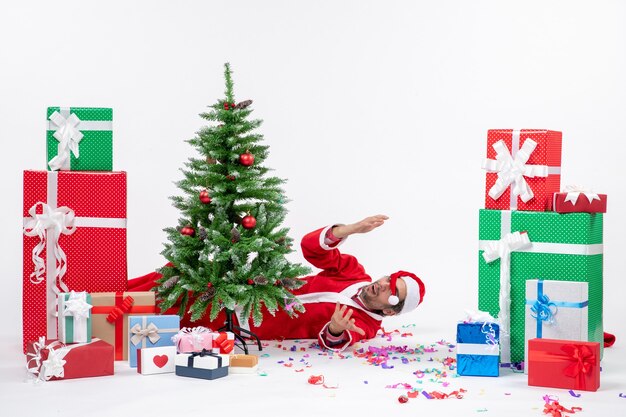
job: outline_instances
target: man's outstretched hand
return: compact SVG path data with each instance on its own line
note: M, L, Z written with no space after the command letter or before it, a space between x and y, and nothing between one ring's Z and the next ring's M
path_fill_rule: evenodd
M380 227L389 217L385 215L373 215L375 216L370 216L358 222L352 224L335 226L332 231L334 236L338 238L343 238L356 233L367 233L371 231L376 228Z
M355 320L351 318L353 312L352 308L348 309L346 305L341 306L337 301L336 306L329 325L329 329L332 334L338 335L346 331L354 331L364 336L365 334L364 330L354 324Z

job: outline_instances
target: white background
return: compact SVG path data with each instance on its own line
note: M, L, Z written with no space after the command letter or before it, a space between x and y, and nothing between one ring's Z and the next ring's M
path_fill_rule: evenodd
M114 1L13 2L0 13L0 137L3 147L0 168L2 203L0 254L5 270L0 312L3 352L17 359L21 342L21 256L22 170L46 168L44 112L48 106L112 107L114 111L114 169L128 171L128 265L130 278L147 273L162 265L163 228L177 223L178 214L167 198L179 192L172 182L181 178L179 168L194 151L186 142L204 123L197 115L223 96L223 62L233 64L236 100L253 99L254 116L265 121L260 129L271 152L265 164L287 181L289 234L297 241L309 231L333 222L351 222L379 212L391 216L386 225L370 234L351 238L342 249L356 255L374 278L402 269L416 272L427 283L427 298L419 311L388 324L415 323L427 330L453 335L455 321L477 306L477 261L478 211L484 204L484 171L479 167L486 151L486 131L491 128L545 128L563 131L562 185L579 184L609 195L604 224L605 330L618 334L618 345L625 333L623 294L626 244L623 147L626 106L626 3L615 1L342 1L295 2L291 1ZM298 251L291 258L304 262Z

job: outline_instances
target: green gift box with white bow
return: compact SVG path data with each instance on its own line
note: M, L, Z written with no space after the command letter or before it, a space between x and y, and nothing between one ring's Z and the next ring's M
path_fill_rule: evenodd
M48 107L46 120L47 128L47 158L49 170L96 171L113 171L112 108Z
M58 297L58 341L65 343L82 343L91 342L92 336L92 320L91 316L92 302L91 295L86 292L72 292L68 293L60 293Z
M603 218L601 213L567 213L496 210L481 209L479 215L479 283L478 308L500 319L502 352L500 361L516 363L524 361L525 351L525 295L526 281L535 279L582 282L588 282L588 337L590 342L599 342L601 347L603 339Z

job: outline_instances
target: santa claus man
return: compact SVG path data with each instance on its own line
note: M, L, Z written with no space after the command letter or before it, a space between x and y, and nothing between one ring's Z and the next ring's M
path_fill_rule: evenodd
M301 244L304 258L315 267L322 270L318 274L302 278L307 283L293 292L305 307L306 311L291 319L284 310L278 311L274 317L266 313L259 327L254 326L251 320L237 323L244 329L251 331L261 339L277 339L317 338L322 347L339 352L360 340L373 338L381 327L383 317L411 312L422 302L425 292L425 285L416 275L405 271L399 271L374 281L353 255L341 254L338 248L351 235L369 232L383 225L388 218L384 215L374 215L352 224L327 226L312 232L303 237ZM129 282L130 290L145 290L147 281L155 282L147 277ZM214 329L219 319L211 323L196 322L191 325L205 325Z

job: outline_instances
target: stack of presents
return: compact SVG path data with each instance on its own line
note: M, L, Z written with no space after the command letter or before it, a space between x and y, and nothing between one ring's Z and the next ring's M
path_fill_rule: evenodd
M528 385L595 391L599 388L600 362L603 351L603 215L606 211L607 196L574 187L567 187L561 192L561 160L562 132L546 130L509 130L488 130L487 157L483 164L486 173L485 208L479 211L479 317L457 324L457 362L459 375L498 376L500 367L522 365L528 379Z
M127 292L126 207L127 182L125 172L112 171L112 108L53 108L47 110L48 171L24 171L23 302L23 347L29 372L39 381L110 375L114 374L114 361L126 361L141 374L172 373L183 376L212 379L224 376L236 369L245 372L253 371L258 357L250 355L234 355L234 335L229 332L214 332L206 328L180 329L179 315L160 315L155 303L155 292Z

